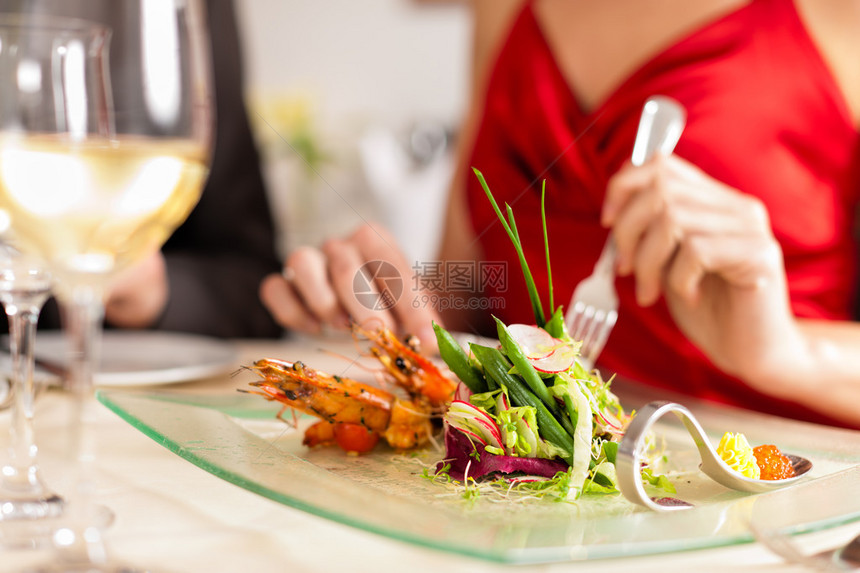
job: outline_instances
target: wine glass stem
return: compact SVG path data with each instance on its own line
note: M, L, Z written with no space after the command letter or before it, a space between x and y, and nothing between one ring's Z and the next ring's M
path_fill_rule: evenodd
M7 479L16 482L10 485L21 491L32 491L37 495L41 494L42 487L38 477L36 459L37 449L34 438L33 425L34 398L35 394L33 375L34 369L34 344L36 327L41 308L48 295L46 291L18 296L13 302L5 305L9 324L10 336L10 352L12 360L12 389L14 393L14 401L10 434L9 459L8 465L3 474Z
M81 285L72 290L71 300L67 301L66 327L69 344L69 389L73 398L73 406L70 437L72 441L70 448L75 475L75 497L69 505L69 525L59 537L55 534L55 546L64 562L71 563L103 563L106 559L106 552L99 527L96 523L94 498L95 488L95 450L92 413L93 375L95 366L98 362L101 337L101 326L104 308L101 289L92 285Z

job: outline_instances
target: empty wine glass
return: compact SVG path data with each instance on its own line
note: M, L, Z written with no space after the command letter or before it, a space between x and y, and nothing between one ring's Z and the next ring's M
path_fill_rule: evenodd
M37 462L37 448L33 432L33 418L35 393L34 370L34 340L37 322L42 306L48 297L51 289L50 275L39 262L18 252L12 246L0 244L0 300L8 317L10 340L12 410L8 454L0 467L0 544L37 547L43 544L51 526L45 522L61 514L64 501L44 483Z
M157 250L196 204L207 175L213 128L209 51L203 0L88 0L84 2L26 2L0 49L0 225L4 219L21 250L43 259L54 278L55 293L62 306L70 349L68 362L74 409L70 431L77 487L70 497L63 525L52 536L57 553L52 571L129 571L108 557L91 500L95 489L94 436L88 432L94 367L97 361L107 284L116 273Z

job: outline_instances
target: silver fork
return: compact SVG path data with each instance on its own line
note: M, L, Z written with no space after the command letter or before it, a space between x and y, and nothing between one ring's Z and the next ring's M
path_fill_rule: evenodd
M573 339L582 342L580 353L585 366L592 367L603 348L617 320L618 300L614 284L616 251L614 239L610 234L591 275L582 280L575 289L565 317L566 326ZM640 166L658 152L667 155L671 154L684 128L686 116L685 110L677 101L664 96L652 96L644 104L631 157L632 164Z

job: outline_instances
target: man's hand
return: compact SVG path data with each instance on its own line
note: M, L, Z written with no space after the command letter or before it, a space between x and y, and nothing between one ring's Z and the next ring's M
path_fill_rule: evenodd
M110 325L122 328L146 328L154 325L165 309L169 294L165 260L160 250L119 274L111 283L105 310L105 319Z

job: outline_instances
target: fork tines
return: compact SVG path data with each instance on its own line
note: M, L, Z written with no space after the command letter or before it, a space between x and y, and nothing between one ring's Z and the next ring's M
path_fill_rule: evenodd
M596 358L603 348L609 335L617 320L618 315L616 310L597 308L580 301L575 303L568 324L569 333L574 340L581 341L580 355L587 361L589 366L593 366Z

